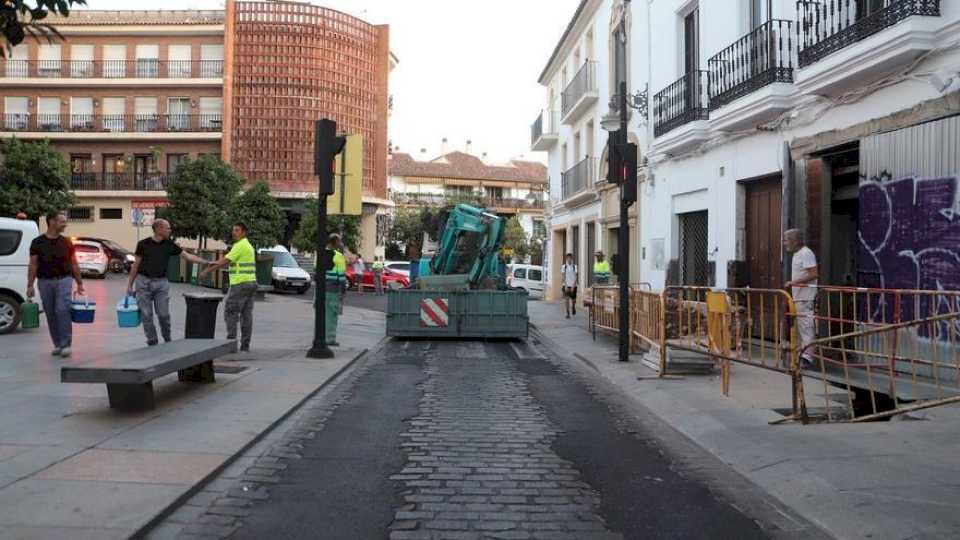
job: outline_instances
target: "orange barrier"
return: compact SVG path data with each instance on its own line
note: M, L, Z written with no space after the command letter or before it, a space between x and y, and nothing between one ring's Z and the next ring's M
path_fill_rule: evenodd
M648 283L630 284L630 319L631 352L640 351L645 346L658 346L660 339L660 294L651 292L652 286ZM592 287L589 305L590 324L591 332L595 340L597 332L617 333L619 331L620 295L619 287L615 285L604 285Z

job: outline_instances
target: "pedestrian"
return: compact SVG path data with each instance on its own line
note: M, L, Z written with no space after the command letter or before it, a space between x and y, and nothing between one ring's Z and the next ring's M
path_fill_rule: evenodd
M208 274L222 267L229 265L229 290L225 303L225 319L228 340L237 340L237 325L239 320L241 333L240 352L248 352L252 336L254 299L257 291L255 250L247 238L248 227L243 223L239 222L232 226L232 237L234 241L229 252L220 259L212 263L198 275L202 279Z
M373 270L374 282L376 294L378 296L383 296L383 284L382 279L384 268L384 263L382 257L376 256L375 257L372 270Z
M85 292L74 246L70 240L62 235L67 225L67 216L61 212L51 212L46 215L46 232L33 240L29 248L30 258L28 274L27 297L31 300L35 295L34 283L37 283L43 308L46 314L48 329L53 345L52 356L71 357L72 337L72 323L70 310L74 281L77 294L83 296Z
M596 261L594 264L594 283L597 285L606 285L610 283L611 275L610 265L608 261L606 261L602 251L597 251L595 255Z
M325 342L330 346L339 346L336 335L339 314L342 314L342 292L346 283L346 259L338 249L339 245L339 235L331 235L326 249L332 252L332 265L324 274L326 290L325 319Z
M346 277L347 261L343 252L344 246L340 235L332 235L328 245L332 245L333 252L333 263L338 272L342 272ZM338 314L342 316L346 294L349 284L345 278L340 285L338 297L339 301L337 308Z
M815 316L815 304L819 274L816 256L812 250L805 245L802 232L798 229L790 229L785 232L783 238L783 245L787 252L793 254L792 260L791 279L784 286L790 288L796 310L796 321L799 339L798 347L802 350L804 346L816 339ZM811 350L805 350L800 359L804 368L813 368L815 356Z
M366 268L362 256L358 254L355 259L353 268L354 272L357 289L358 293L363 293L364 281L364 275Z
M153 234L137 243L135 251L135 260L131 267L128 281L127 294L136 297L148 346L155 346L159 342L154 320L155 312L160 326L160 332L165 342L172 342L169 302L170 284L166 275L171 257L180 257L199 265L207 264L206 260L185 251L170 238L172 230L169 222L163 219L156 219L152 225Z
M565 263L561 267L562 291L566 312L566 318L570 319L572 310L573 317L576 315L576 306L578 286L578 270L577 266L574 262L574 257L572 253L567 253Z

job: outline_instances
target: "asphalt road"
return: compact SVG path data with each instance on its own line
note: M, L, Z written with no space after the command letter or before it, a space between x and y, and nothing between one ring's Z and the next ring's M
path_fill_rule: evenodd
M306 404L309 417L298 420L310 430L301 447L286 459L288 447L272 454L280 457L275 476L244 514L243 523L229 538L392 539L538 539L563 540L675 538L766 538L759 524L709 487L702 471L687 471L689 460L674 460L642 426L607 402L602 384L551 360L519 358L509 343L390 341L331 391L323 404Z

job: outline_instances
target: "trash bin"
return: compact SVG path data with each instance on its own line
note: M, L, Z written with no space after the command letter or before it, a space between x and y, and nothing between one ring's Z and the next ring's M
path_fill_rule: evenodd
M272 275L273 261L274 259L272 255L261 254L256 257L256 279L259 286L272 286Z
M167 279L171 282L179 283L183 281L181 271L181 257L170 257L168 262L167 273Z
M186 302L185 339L214 339L217 317L218 305L224 299L224 295L215 293L184 293Z

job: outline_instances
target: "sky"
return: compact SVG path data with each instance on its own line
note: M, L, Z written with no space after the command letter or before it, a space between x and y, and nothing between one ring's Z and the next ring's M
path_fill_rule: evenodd
M545 91L536 81L576 8L577 0L312 0L314 4L343 11L372 23L391 25L391 49L400 61L390 78L390 92L394 98L394 109L390 121L390 138L395 146L419 159L432 159L440 154L442 138L448 138L450 150L464 150L468 139L473 141L473 154L488 153L490 161L501 162L517 158L543 161L546 154L530 152L530 127L545 104ZM221 9L223 0L87 0L90 9Z

